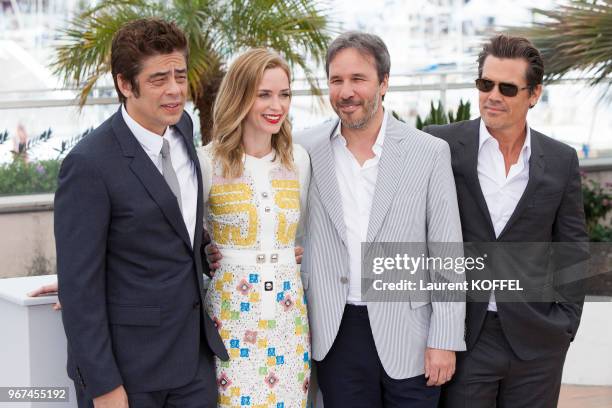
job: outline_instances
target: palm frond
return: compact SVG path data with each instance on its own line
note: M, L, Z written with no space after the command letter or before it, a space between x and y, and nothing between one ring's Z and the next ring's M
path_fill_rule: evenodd
M553 10L533 9L534 13L544 16L547 20L527 28L516 28L511 30L512 33L522 35L530 39L541 52L545 61L546 79L551 80L562 78L572 71L581 71L592 76L591 84L595 85L612 75L612 0L600 0L594 1L572 0L568 3L560 6Z
M55 74L67 85L81 87L79 101L82 106L98 80L110 71L110 52L112 39L119 28L129 21L144 17L158 17L174 21L185 33L190 45L189 80L192 96L196 97L208 79L217 78L226 60L247 48L263 46L273 48L283 56L293 68L301 68L315 94L320 93L312 67L323 62L332 30L327 8L320 1L308 0L197 0L150 1L141 0L104 0L72 18L67 28L60 32L60 41L50 65Z
M320 94L319 88L311 66L321 64L324 60L327 47L332 31L332 25L327 14L329 10L308 0L230 0L226 6L224 19L217 34L222 40L221 48L227 54L232 55L250 47L264 46L274 49L285 58L292 68L300 67L305 74L308 82L315 94ZM231 29L233 27L243 27L239 30Z
M110 52L113 36L120 27L128 22L146 15L153 16L160 10L153 5L138 1L124 1L109 1L95 7L95 11L88 10L76 16L68 27L60 32L60 44L56 48L56 55L49 65L54 73L59 76L65 85L80 87L85 84L80 93L80 106L84 104L95 82L110 70Z

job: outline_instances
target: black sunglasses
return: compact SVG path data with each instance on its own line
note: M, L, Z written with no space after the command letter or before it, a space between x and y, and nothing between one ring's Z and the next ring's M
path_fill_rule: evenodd
M496 84L498 85L499 92L503 95L507 97L512 97L517 96L518 92L529 88L528 86L521 88L513 84L501 82L497 83L493 81L481 78L475 80L476 87L479 91L484 92L489 92L493 90Z

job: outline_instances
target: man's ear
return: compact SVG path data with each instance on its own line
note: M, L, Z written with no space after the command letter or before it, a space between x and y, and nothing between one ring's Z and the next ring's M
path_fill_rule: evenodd
M135 96L132 87L131 83L123 78L122 74L118 74L117 77L117 84L119 89L125 98L129 98Z
M543 90L543 86L539 83L533 90L529 98L529 105L530 109L534 107L537 103L538 102Z
M389 74L386 74L380 84L381 94L383 96L385 95L388 89Z

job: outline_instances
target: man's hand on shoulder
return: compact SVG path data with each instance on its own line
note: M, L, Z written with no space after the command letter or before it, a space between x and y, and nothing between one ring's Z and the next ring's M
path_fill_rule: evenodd
M96 398L94 398L93 403L95 408L129 408L127 393L122 385L107 393Z
M439 349L427 348L425 352L425 376L427 379L427 386L439 386L449 381L455 373L455 367L456 357L454 351L444 350Z

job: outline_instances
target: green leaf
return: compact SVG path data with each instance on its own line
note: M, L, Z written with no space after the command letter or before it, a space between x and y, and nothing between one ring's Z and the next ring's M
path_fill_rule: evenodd
M190 48L189 73L189 86L197 109L212 105L216 89L204 94L203 90L218 87L215 82L219 73L231 58L251 47L270 47L286 59L292 69L299 67L304 73L314 95L322 95L314 73L314 65L323 63L331 34L338 31L338 26L329 17L330 9L323 2L312 0L229 0L225 1L203 0L148 1L140 0L105 0L71 18L66 29L59 32L59 44L50 65L54 73L58 75L66 86L75 86L81 88L79 104L84 105L94 85L110 71L110 51L113 36L121 26L130 21L144 17L157 17L173 21L185 32ZM210 129L201 129L203 135Z
M534 14L545 17L547 21L535 23L529 27L510 28L510 33L514 35L520 35L530 39L542 54L545 64L545 78L549 81L557 80L576 70L581 71L585 74L590 74L594 77L590 82L593 86L612 76L612 0L585 1L581 0L570 0L553 10L533 9Z

